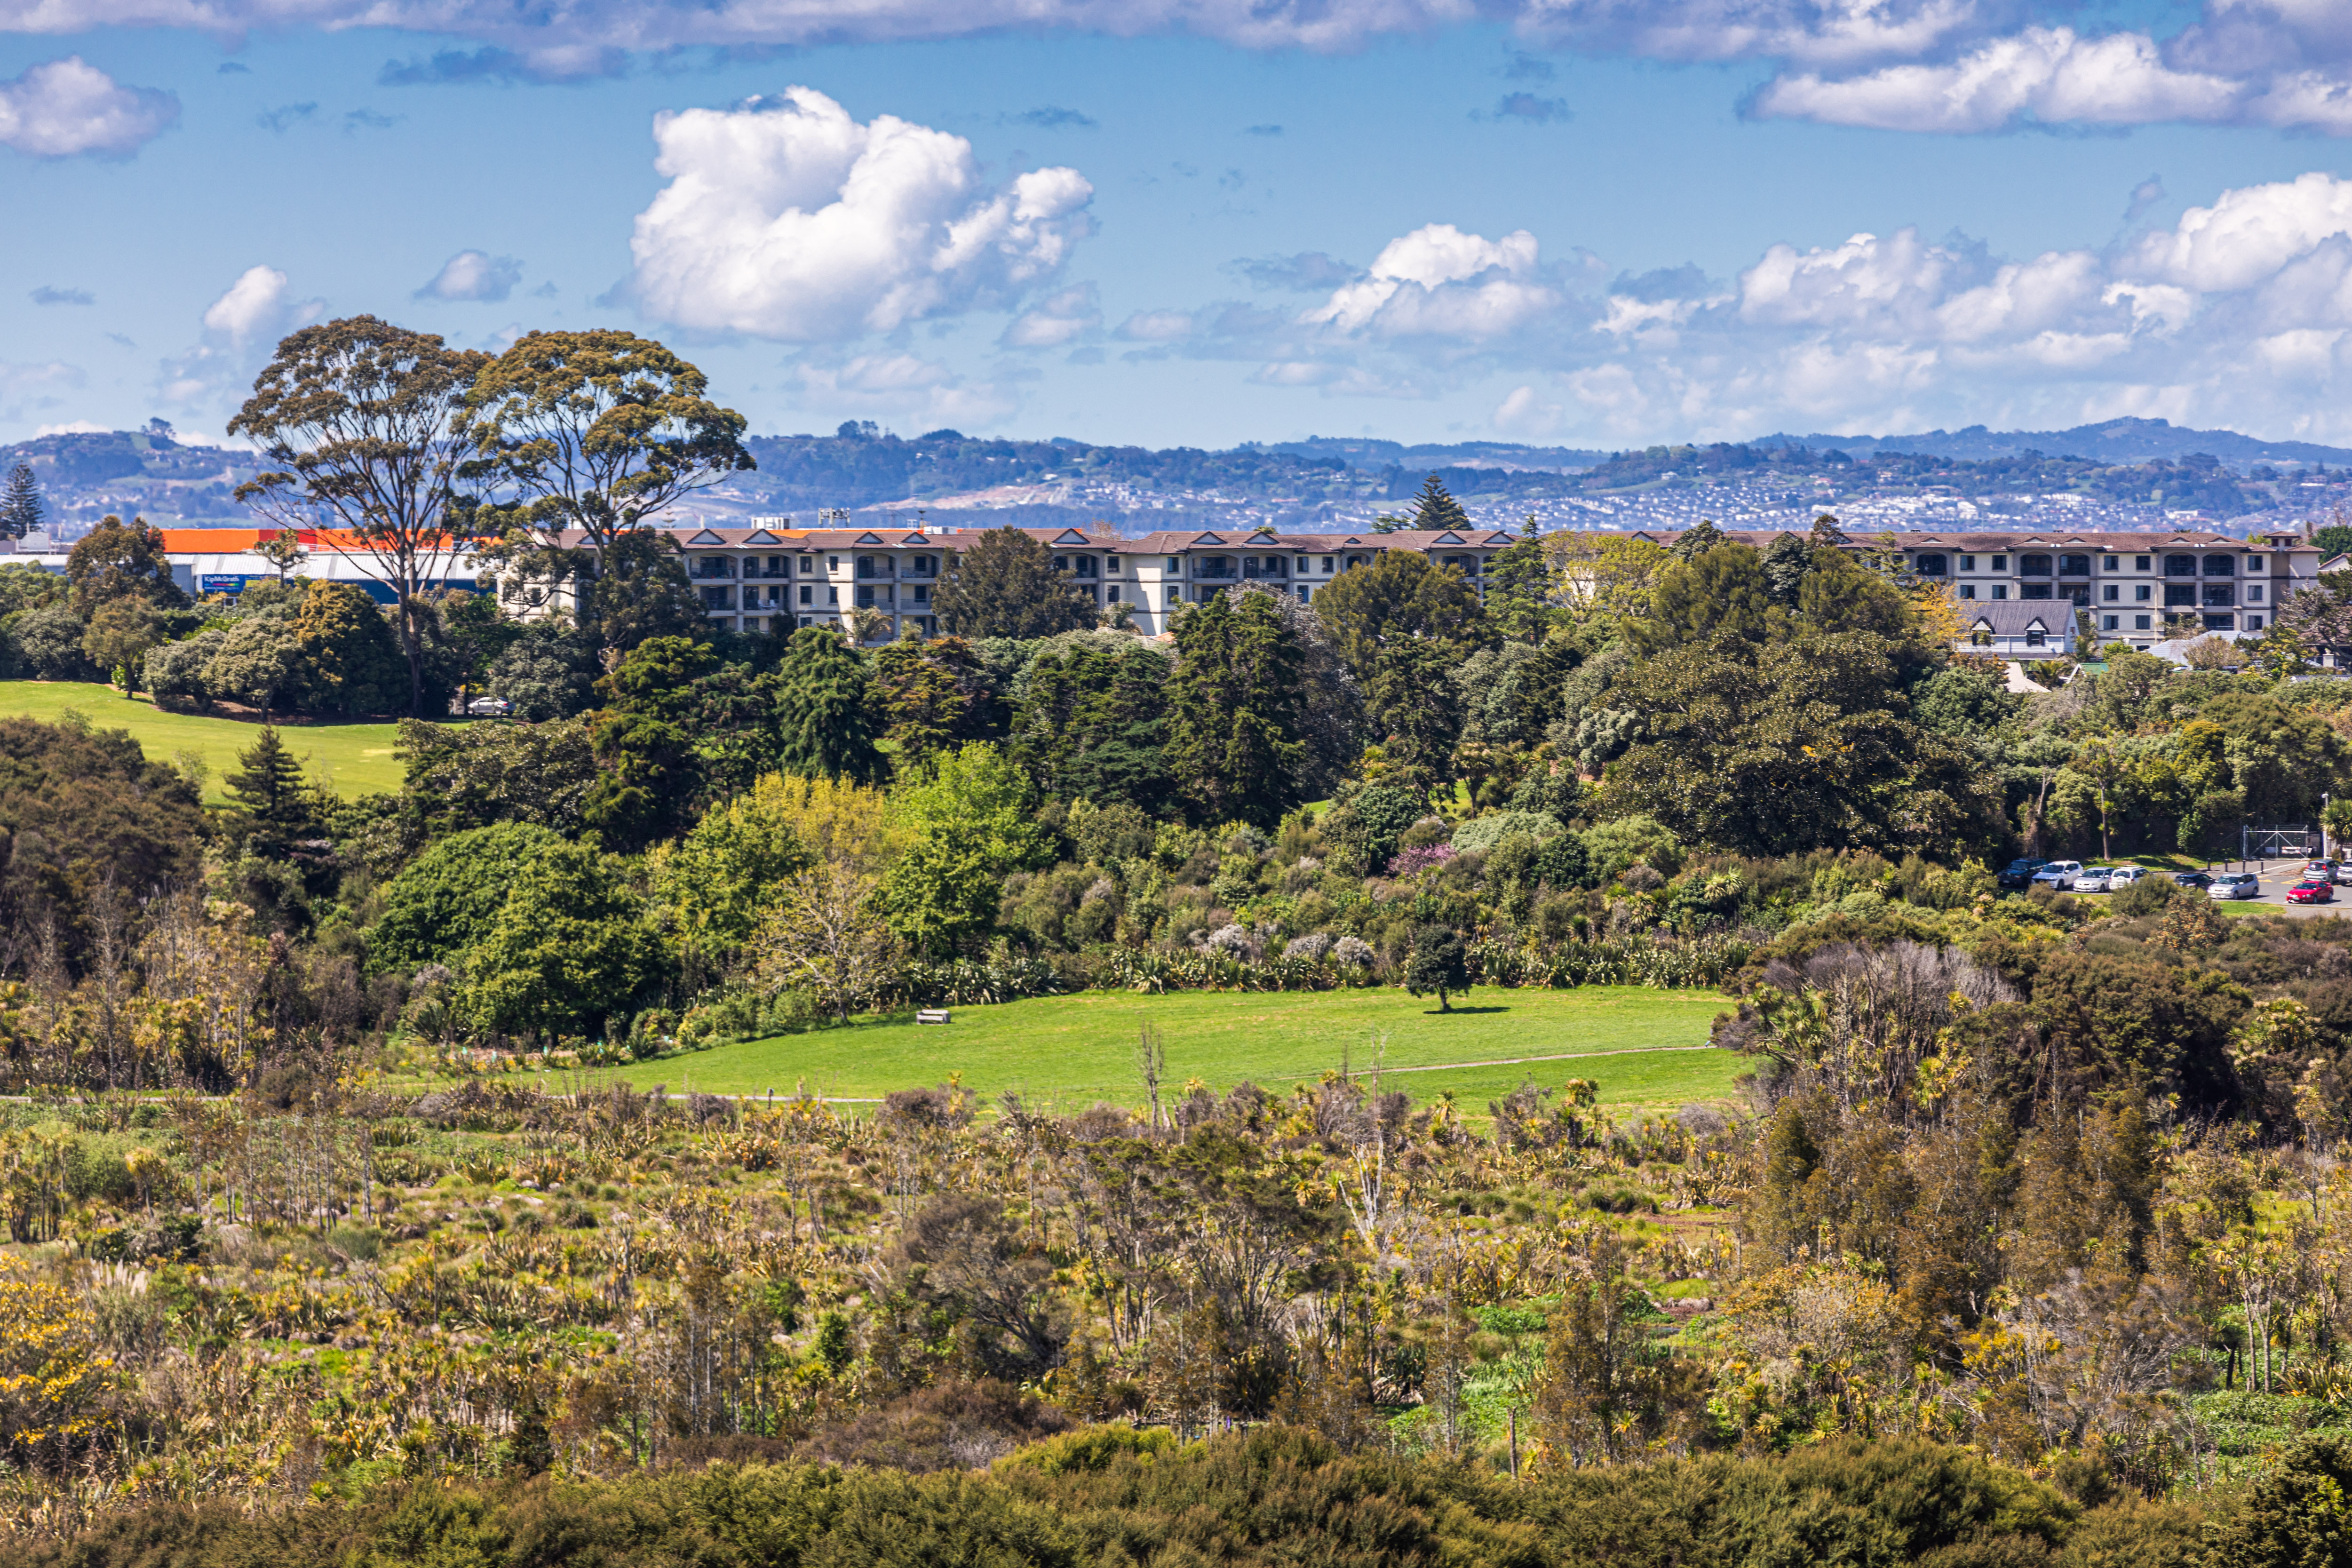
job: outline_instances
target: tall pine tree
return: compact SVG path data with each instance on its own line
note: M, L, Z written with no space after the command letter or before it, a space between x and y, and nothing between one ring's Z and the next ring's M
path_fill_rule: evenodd
M38 482L28 465L21 461L10 472L4 489L0 488L0 533L18 539L42 530L46 508Z
M1468 530L1474 526L1464 509L1446 489L1438 474L1431 472L1414 499L1413 529L1423 531Z
M1240 821L1271 830L1298 801L1297 776L1306 748L1297 737L1303 721L1302 651L1266 593L1218 595L1186 616L1178 626L1179 665L1170 681L1169 772L1198 819L1209 823Z
M866 662L832 630L807 626L793 632L777 670L781 766L788 773L866 783L877 778L883 766L868 704L869 672Z

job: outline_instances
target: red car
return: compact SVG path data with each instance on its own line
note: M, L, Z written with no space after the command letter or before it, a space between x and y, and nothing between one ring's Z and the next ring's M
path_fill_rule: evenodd
M2333 902L2333 885L2325 881L2304 881L2291 887L2285 896L2288 902L2306 904Z

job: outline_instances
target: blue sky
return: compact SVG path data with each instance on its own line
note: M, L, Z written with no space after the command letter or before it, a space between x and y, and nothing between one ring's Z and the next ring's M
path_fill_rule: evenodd
M356 26L357 0L0 0L0 164L13 242L0 258L0 437L161 417L215 437L278 333L306 320L367 311L491 348L530 328L622 325L680 346L761 433L830 429L843 419L1169 446L1342 434L1604 446L1793 431L2061 425L2126 413L2329 441L2352 439L2338 375L2352 374L2352 183L2341 178L2352 107L2352 26L2318 11L2209 0L2208 10L2057 10L1998 0L1685 0L1679 5L1339 0L1290 7L870 0L575 5L529 14L452 3L369 5L407 26Z

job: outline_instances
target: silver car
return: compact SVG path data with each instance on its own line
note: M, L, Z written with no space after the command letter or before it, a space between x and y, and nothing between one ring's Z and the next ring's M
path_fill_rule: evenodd
M2219 900L2253 900L2261 897L2259 879L2254 873L2218 873L2209 889L2210 898Z
M2102 866L2084 868L2075 873L2072 885L2072 891L2078 893L2105 893L2110 891L2115 868Z
M2060 891L2071 890L2074 886L2075 877L2084 870L2081 863L2069 860L2052 861L2035 874L2032 879L2033 885L2045 886Z

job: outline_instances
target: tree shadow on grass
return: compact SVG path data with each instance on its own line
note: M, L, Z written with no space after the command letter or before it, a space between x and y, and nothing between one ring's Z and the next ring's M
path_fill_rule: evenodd
M1512 1009L1507 1005L1498 1005L1483 1006L1454 1006L1442 1013L1436 1008L1423 1009L1423 1016L1447 1016L1505 1013Z

